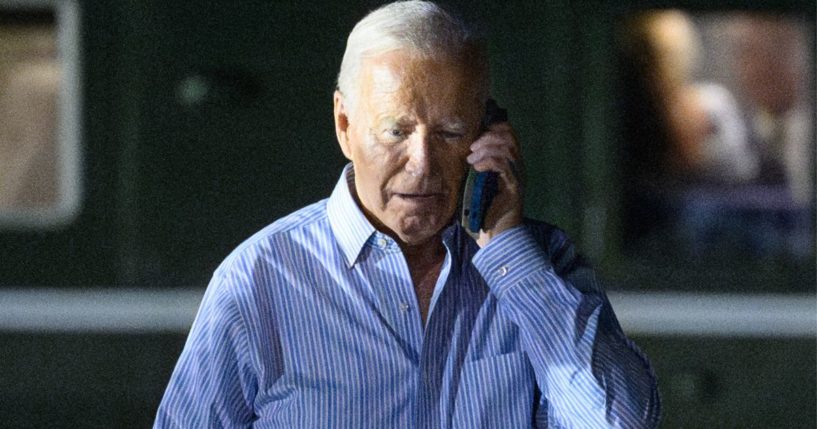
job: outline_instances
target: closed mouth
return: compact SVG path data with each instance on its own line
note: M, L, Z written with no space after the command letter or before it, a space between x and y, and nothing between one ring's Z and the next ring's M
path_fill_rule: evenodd
M408 199L428 199L437 198L443 195L440 193L395 193L395 195L401 198Z

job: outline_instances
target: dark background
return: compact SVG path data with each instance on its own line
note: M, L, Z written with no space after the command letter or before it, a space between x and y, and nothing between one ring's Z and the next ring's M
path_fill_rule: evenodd
M80 214L73 223L55 230L0 231L0 287L113 288L204 288L215 266L242 240L284 214L329 195L345 161L334 139L331 96L348 32L379 1L318 2L135 0L79 1L81 14L83 199ZM772 261L762 267L740 261L701 267L629 258L618 234L620 175L617 165L620 145L616 101L620 93L614 35L618 19L643 8L676 6L702 11L713 10L707 1L559 2L448 1L483 28L491 40L494 97L506 108L522 142L528 173L526 215L558 223L598 263L612 290L671 290L713 292L814 292L814 260L793 267L785 261ZM66 334L0 332L0 427L147 427L184 341L184 334ZM728 339L636 337L651 358L661 378L665 404L665 427L813 427L815 416L815 339ZM814 3L807 1L724 1L718 8L767 9L805 13L814 21ZM208 90L196 99L197 86Z

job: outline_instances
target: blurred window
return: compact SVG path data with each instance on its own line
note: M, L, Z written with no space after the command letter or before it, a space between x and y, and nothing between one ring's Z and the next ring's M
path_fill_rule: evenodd
M73 2L54 2L51 8L39 2L16 2L9 6L0 6L0 229L32 228L49 228L69 222L77 213L80 190L79 177L78 118L76 19Z
M815 247L815 172L813 23L795 16L755 12L690 14L680 10L646 11L629 17L621 28L620 43L624 82L622 118L624 138L623 165L622 243L627 255L665 267L672 265L692 268L751 273L762 265L778 271L765 286L763 278L756 278L760 289L773 288L813 290ZM701 283L689 287L707 288Z

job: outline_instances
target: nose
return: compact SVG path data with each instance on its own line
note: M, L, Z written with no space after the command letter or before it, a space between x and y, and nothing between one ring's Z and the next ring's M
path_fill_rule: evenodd
M408 158L405 167L406 171L410 174L416 176L423 176L428 175L432 172L433 166L433 148L430 134L425 130L417 130L410 138L407 150L407 154Z

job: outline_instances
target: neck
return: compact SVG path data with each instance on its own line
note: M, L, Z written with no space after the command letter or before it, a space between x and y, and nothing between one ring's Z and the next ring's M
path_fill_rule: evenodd
M417 244L408 244L398 240L403 254L411 270L441 263L444 259L445 255L445 249L442 242L441 234L437 234L424 242Z
M420 312L421 320L424 324L427 319L430 304L445 256L445 249L442 243L441 235L439 233L422 244L414 245L409 245L400 241L401 248L410 272Z

